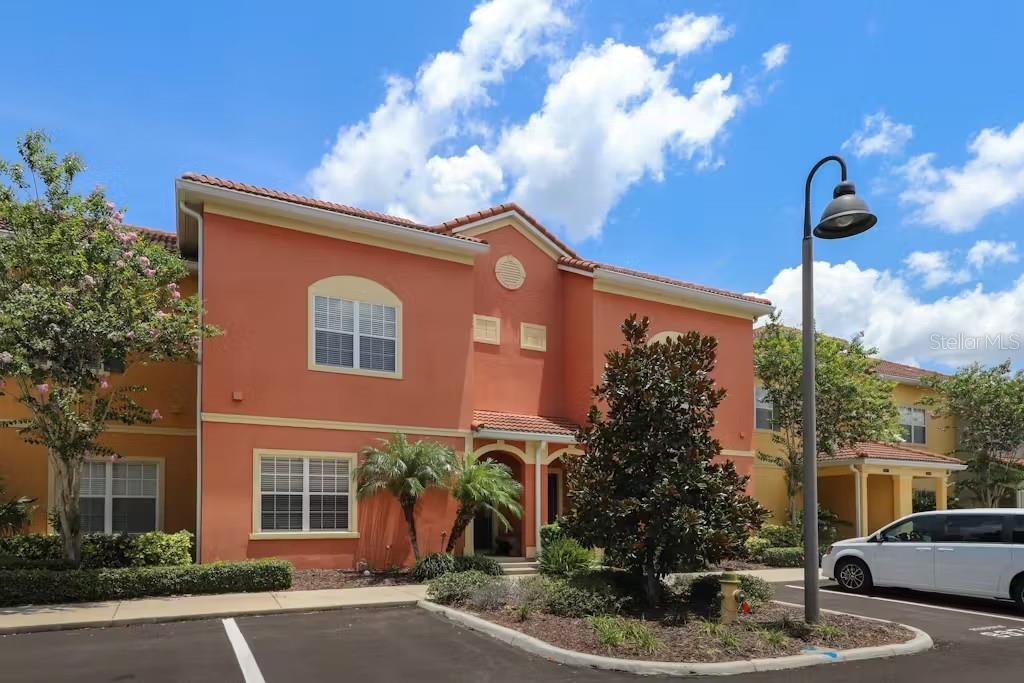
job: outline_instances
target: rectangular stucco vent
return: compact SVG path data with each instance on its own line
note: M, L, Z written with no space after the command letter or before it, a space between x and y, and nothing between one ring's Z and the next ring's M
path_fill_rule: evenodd
M528 323L521 323L521 334L520 336L522 349L537 351L546 351L546 327L543 325Z
M500 344L500 318L490 316L478 315L473 315L474 333L474 341L482 343L492 344L496 345Z

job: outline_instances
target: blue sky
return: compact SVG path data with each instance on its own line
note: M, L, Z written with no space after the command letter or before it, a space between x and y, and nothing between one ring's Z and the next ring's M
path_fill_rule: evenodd
M1024 59L1015 46L1024 17L1021 3L854 3L558 2L554 0L495 0L483 3L449 1L442 3L250 3L243 14L211 3L104 3L102 8L58 2L44 24L28 4L7 8L6 67L0 74L0 154L11 159L17 135L29 128L45 128L59 149L79 152L90 164L85 183L104 183L134 224L173 228L173 177L191 170L437 221L509 199L516 199L587 257L745 292L766 293L796 322L802 189L806 171L821 155L839 152L847 157L852 178L880 218L878 228L855 239L817 244L819 327L844 336L861 331L890 358L941 368L972 360L1024 362L1024 287L1019 246L1024 207L1024 93L1017 87ZM814 190L815 214L825 205L838 173L833 166L820 174Z

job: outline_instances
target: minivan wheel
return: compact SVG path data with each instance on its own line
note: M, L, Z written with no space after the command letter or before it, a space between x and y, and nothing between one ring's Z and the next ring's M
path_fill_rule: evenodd
M839 560L834 570L835 578L840 587L844 591L854 593L866 593L870 591L873 585L870 571L864 562L855 558Z
M1011 596L1014 600L1019 611L1024 612L1024 574L1015 579L1011 586Z

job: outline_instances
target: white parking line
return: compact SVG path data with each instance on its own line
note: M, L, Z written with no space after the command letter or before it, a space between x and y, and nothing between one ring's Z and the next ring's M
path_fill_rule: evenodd
M242 633L233 618L222 619L226 633L242 672L245 683L265 683L264 678L250 649Z
M851 593L837 593L837 595L889 602L938 610L961 613L998 619L1024 622L1024 618L1013 617L1000 614L994 614L971 610L941 606L911 601L907 601L895 599ZM803 591L805 587L798 585L791 585L787 584L786 587L797 589Z

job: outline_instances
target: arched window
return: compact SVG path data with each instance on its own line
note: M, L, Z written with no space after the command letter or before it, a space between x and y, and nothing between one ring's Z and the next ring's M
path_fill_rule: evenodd
M308 356L308 368L312 370L400 378L402 374L402 305L397 296L387 288L372 280L354 276L334 276L316 282L308 288L309 333Z
M649 339L648 343L651 344L665 341L669 339L675 339L683 336L683 332L673 331L664 331L654 335Z

